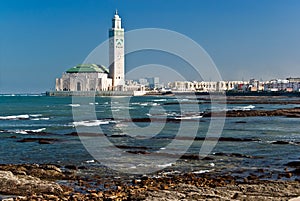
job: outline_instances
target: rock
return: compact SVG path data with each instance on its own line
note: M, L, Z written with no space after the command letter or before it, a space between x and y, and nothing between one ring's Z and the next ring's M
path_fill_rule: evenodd
M53 141L50 141L41 139L41 140L38 141L39 144L53 144Z
M58 139L50 138L23 138L23 139L16 141L19 142L23 142L21 143L30 142L37 142L41 144L51 144L55 142L56 141L58 141Z
M285 165L292 167L300 167L300 161L293 161L288 163Z
M74 170L78 170L77 166L73 165L66 165L65 168L67 169Z
M55 195L53 195L49 194L51 195L46 194L42 196L48 200L58 200L59 198Z
M90 195L92 196L90 197L97 198L99 197L97 193L91 193Z
M0 171L0 192L4 194L15 195L20 195L35 194L33 193L39 194L41 193L58 195L62 193L63 191L61 187L57 184L53 182L45 181L41 180L38 178L30 176L18 176L20 175L15 176L12 172L8 171Z
M293 198L288 201L300 201L300 195L299 197Z
M242 123L248 123L245 121L236 121L235 123L241 124Z
M62 171L60 168L55 165L44 165L46 166L41 166L46 170L54 170L61 173Z
M185 154L181 156L180 159L197 160L199 160L199 155L187 154Z
M12 198L3 198L5 199L1 199L1 201L14 201L14 199Z
M292 171L293 174L300 175L300 168L296 168L296 169Z
M232 199L236 200L239 196L239 193L235 193L232 197Z
M272 144L281 144L282 145L289 144L289 142L285 141L274 141L276 142L272 142Z
M127 153L136 154L151 154L149 152L145 151L131 150L130 151L126 151Z
M18 175L26 175L28 174L24 171L16 170L14 173Z

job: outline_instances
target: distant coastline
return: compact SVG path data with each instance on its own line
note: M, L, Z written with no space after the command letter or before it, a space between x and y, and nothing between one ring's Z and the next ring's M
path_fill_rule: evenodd
M143 94L138 94L140 95L153 96L157 96L161 95L163 96L167 95L169 96L173 94L174 95L216 95L237 96L281 96L296 97L300 97L300 92L291 92L279 91L271 92L267 91L251 92L240 92L236 91L218 92L202 92L180 91L174 91L169 93L165 93L149 91L144 91L147 93ZM46 93L42 93L42 95L51 96L135 96L134 91L72 91L74 92L66 91L67 92L61 91L47 91Z
M235 91L219 92L191 92L185 91L179 92L181 91L175 91L177 92L172 92L176 95L193 95L191 94L200 95L217 95L236 96L285 96L294 97L298 97L300 96L300 92L283 92L278 91L274 92L265 91L253 92L239 92Z

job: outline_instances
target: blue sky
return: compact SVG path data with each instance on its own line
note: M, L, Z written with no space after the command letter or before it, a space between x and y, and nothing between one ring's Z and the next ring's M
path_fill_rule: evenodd
M266 80L274 78L283 78L291 76L300 76L300 11L300 0L196 0L121 0L117 1L107 0L0 0L0 93L37 92L43 92L54 88L55 77L60 77L62 72L75 65L82 62L91 51L108 37L108 29L111 25L111 19L117 7L126 31L141 28L160 28L169 29L184 34L199 43L209 54L216 64L224 80L246 80L253 78Z

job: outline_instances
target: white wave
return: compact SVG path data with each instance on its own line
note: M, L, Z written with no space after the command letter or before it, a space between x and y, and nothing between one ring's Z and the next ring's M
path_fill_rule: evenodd
M197 174L201 174L206 173L211 171L209 170L198 170L200 171L195 171L191 173Z
M27 119L34 120L47 120L51 119L47 117L42 117L42 114L22 114L20 115L16 115L4 116L0 116L0 120L29 120Z
M166 163L168 164L157 165L157 167L164 168L169 167L173 165L173 163Z
M14 130L8 130L6 131L10 133L21 134L36 133L42 132L47 129L45 128L39 128L41 129L37 129L27 130L29 129L24 130L20 129Z
M89 105L98 105L100 103L96 102L90 102Z
M109 124L110 122L111 121L96 120L91 120L89 121L85 121L73 122L72 124L75 126L84 126L88 127L97 126L105 124Z
M148 116L153 116L149 113L145 114Z
M88 160L84 162L88 163L94 163L96 161L94 160Z
M189 99L178 99L178 101L189 101Z
M156 102L163 102L168 100L166 99L157 99L152 101Z
M0 116L0 120L19 120L20 118L20 120L24 119L28 119L31 117L27 114L23 114L25 115L16 115L4 116Z
M0 96L7 97L15 96L15 94L0 94Z
M179 174L182 172L175 170L166 172L159 173L162 175L170 175ZM156 178L160 178L162 176L159 176Z
M29 130L25 130L25 132L32 132L37 133L42 132L47 129L45 128L39 128L41 129Z
M41 114L31 114L28 116L33 117L41 117L43 115Z
M68 104L68 106L75 107L80 107L80 104Z
M199 119L203 117L204 116L199 115L197 116L187 116L175 117L175 119L187 120L194 119Z
M16 130L12 133L21 134L28 134L28 132L24 130Z
M51 118L45 117L43 118L36 118L30 119L35 121L44 120L49 120Z
M247 106L239 106L232 109L233 110L237 110L248 111L255 108L255 106L253 105L249 105Z

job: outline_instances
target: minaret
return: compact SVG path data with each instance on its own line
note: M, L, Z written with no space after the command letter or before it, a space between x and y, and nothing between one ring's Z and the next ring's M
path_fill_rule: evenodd
M113 90L123 91L125 83L124 76L125 69L124 68L124 30L121 26L121 19L118 14L117 9L114 16L112 20L112 27L109 31L109 65L110 63L109 70L109 77L112 78L112 82Z

